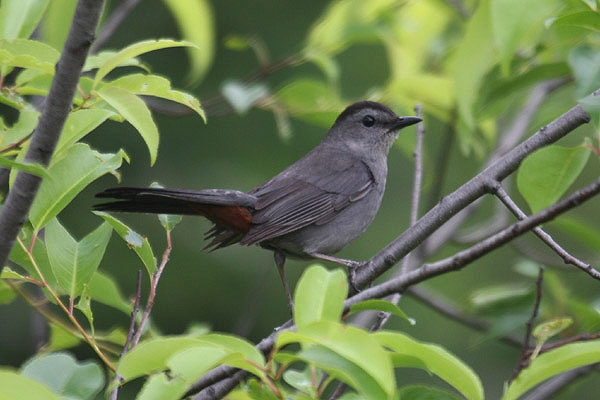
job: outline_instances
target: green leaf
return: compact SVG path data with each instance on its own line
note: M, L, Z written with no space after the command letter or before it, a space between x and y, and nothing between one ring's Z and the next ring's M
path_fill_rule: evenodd
M50 323L50 334L49 341L44 348L50 351L54 351L66 349L75 347L81 343L81 339L72 332L68 331L63 327L57 324Z
M328 84L314 79L305 78L301 78L285 85L275 93L276 100L284 104L291 115L294 115L314 123L325 126L330 126L344 106L344 104L335 88Z
M600 32L600 14L595 11L587 10L589 11L580 11L564 15L561 16L555 19L552 23L553 26L572 26L587 29L596 32Z
M43 181L31 208L29 217L35 231L39 231L44 226L74 199L76 195L90 183L104 174L112 172L121 166L123 158L127 157L123 151L113 154L102 154L92 150L87 144L77 143L69 148L63 158L51 164L47 172L51 176Z
M12 301L16 296L16 295L10 286L5 282L1 280L0 281L0 305L3 304L8 304L12 302ZM2 277L4 280L4 271L9 267L5 267L2 273L3 277Z
M17 38L27 38L32 34L39 22L50 0L2 0L0 7L0 38L11 40Z
M108 59L104 64L102 64L96 73L94 80L94 87L107 75L114 69L123 63L130 59L152 51L166 48L181 47L197 47L195 44L184 41L177 41L166 39L162 39L158 40L149 40L135 43L121 50Z
M99 365L94 362L89 361L79 363L71 354L60 352L58 353L45 354L32 358L24 364L21 370L22 375L41 383L48 387L58 394L65 398L70 398L82 400L94 399L104 385L105 381L104 374Z
M596 129L600 129L600 96L593 93L585 97L579 99L578 102L590 116L591 121Z
M307 40L305 53L309 56L313 52L320 54L334 54L344 50L350 43L372 41L379 36L382 25L390 21L390 16L398 5L395 0L372 0L367 2L360 0L351 0L347 1L332 2L321 18L314 24L309 33Z
M291 369L288 369L284 372L282 377L285 382L296 389L311 396L311 398L317 398L316 389L314 386L314 382L320 382L323 376L323 372L321 370L317 370L306 367L303 371L299 371Z
M246 370L259 377L264 377L265 374L263 370L266 368L265 360L263 354L250 343L244 339L229 335L219 334L208 334L197 337L204 343L220 347L226 350L231 354L235 353L238 357L228 359L227 364L228 365Z
M580 46L575 48L569 53L568 62L575 78L575 91L577 98L581 98L593 94L591 93L600 87L600 52L598 52L597 48L589 46Z
M294 320L299 332L301 331L308 325L317 321L329 321L336 322L340 320L343 309L343 303L347 295L348 288L345 274L339 269L330 272L319 264L310 267L304 272L297 285L294 297Z
M62 0L58 1L51 1L48 7L40 27L40 35L44 42L50 44L56 49L60 50L62 49L71 25L74 14L77 1L75 0Z
M6 368L0 368L0 387L2 387L2 391L0 394L0 400L11 400L15 399L24 400L61 400L60 397L51 392L47 387L35 381L22 376Z
M158 130L152 118L150 111L146 105L141 99L131 92L125 89L115 86L104 86L96 93L133 125L143 138L148 148L150 154L151 166L156 160L159 141L159 135Z
M369 310L379 311L392 314L401 317L412 325L416 323L414 319L410 317L395 304L385 300L377 299L371 299L369 300L361 301L351 306L350 313Z
M300 360L325 371L332 377L341 381L347 384L353 388L365 399L390 399L390 396L375 378L362 368L360 364L345 357L327 347L316 345L311 347L304 349L295 355L289 354L289 362ZM276 353L275 360L283 362L279 357L284 353ZM262 397L252 397L257 399Z
M451 385L467 398L471 400L484 398L484 391L480 380L473 370L456 357L440 346L418 342L406 335L396 332L389 332L381 331L373 334L374 339L378 341L381 345L390 349L390 351L399 355L420 360L428 371L438 376Z
M590 150L584 146L579 146L571 148L553 145L536 151L525 159L518 171L517 184L520 192L527 201L531 209L535 213L557 202L579 175L583 169L589 157Z
M405 400L460 400L460 398L454 394L440 389L426 386L411 385L403 387L398 391L400 399Z
M79 310L84 314L88 321L91 331L93 340L95 340L95 331L94 318L93 313L91 307L91 299L89 293L87 284L85 284L82 291L81 291L79 300L77 304L75 304L75 308Z
M91 109L82 109L69 113L66 120L55 151L57 154L66 149L84 137L109 118L114 115L113 111L97 108Z
M20 141L25 139L27 135L31 134L37 125L40 113L36 110L31 108L25 107L20 111L18 119L11 127L6 130L6 133L0 136L0 144L2 147L6 147L12 144L15 144Z
M502 400L516 400L527 391L545 380L569 370L577 368L582 366L600 362L600 341L596 340L588 342L567 344L556 349L547 352L538 356L528 368L524 369L516 379L511 382L501 399Z
M0 42L0 67L2 70L2 75L6 75L13 67L30 68L45 72L50 74L54 74L54 67L60 55L54 48L43 43L37 41L22 39L16 39L10 42L3 39Z
M490 2L491 19L495 43L499 52L501 61L501 65L504 75L508 75L510 71L510 65L514 54L519 45L522 45L526 37L538 32L544 28L544 23L547 16L556 9L559 4L558 0L529 0L525 2L520 0L496 0Z
M29 173L29 174L38 176L44 178L49 178L49 175L44 167L37 163L20 162L0 156L0 167L8 168L12 168Z
M72 299L80 295L84 287L90 280L96 271L101 261L112 232L111 226L105 222L79 242L72 237L55 217L48 222L46 229L46 243L51 266L59 284Z
M214 55L214 45L215 37L214 16L210 4L207 0L198 0L191 2L187 0L163 0L172 13L184 39L195 44L198 48L188 48L187 50L191 63L187 79L188 83L192 85L196 84L204 77L212 62Z
M265 99L269 93L268 87L263 83L246 84L236 80L228 80L223 83L221 90L223 95L237 113L243 114L259 101Z
M325 348L340 358L353 364L377 384L378 390L386 397L367 397L371 398L390 398L395 389L395 382L391 360L387 353L370 334L356 327L343 325L339 323L326 320L322 320L303 327L302 332L283 332L276 338L276 347L279 348L290 343L300 343L305 351L310 351L312 345L316 344Z
M194 111L206 121L206 116L197 98L190 94L172 89L170 81L163 77L157 75L139 74L134 74L121 77L112 81L104 86L117 86L137 95L155 96L179 103L188 107Z
M11 279L24 280L25 276L22 275L7 266L5 266L0 274L0 279Z
M562 318L554 318L551 320L544 322L540 324L535 327L532 333L533 336L536 340L536 345L534 350L530 358L532 360L536 358L543 345L547 342L547 340L553 336L555 336L566 329L573 324L573 319L569 317L564 317Z
M467 24L466 31L454 54L454 76L459 114L470 129L475 127L475 117L472 112L483 78L496 62L493 46L489 45L493 42L493 37L490 4L490 0L483 0Z
M177 400L181 398L192 384L204 374L214 367L218 365L227 357L228 353L224 350L217 347L196 346L181 351L170 357L166 363L165 367L168 368L168 373L161 373L151 376L147 381L136 399L141 400Z
M88 56L84 65L83 70L85 72L100 68L103 65L108 62L108 60L115 56L119 52L112 50L107 50ZM143 63L140 59L133 57L124 60L114 68L127 66L134 67L138 67L142 69L149 74L150 70L150 67Z
M105 274L100 271L96 271L87 285L88 293L92 300L105 304L121 311L126 314L130 314L132 309L132 303L123 296L114 279Z
M94 211L94 213L102 218L111 225L117 234L127 243L128 247L136 253L144 265L151 279L157 268L156 261L151 247L146 237L143 237L116 218L106 212Z

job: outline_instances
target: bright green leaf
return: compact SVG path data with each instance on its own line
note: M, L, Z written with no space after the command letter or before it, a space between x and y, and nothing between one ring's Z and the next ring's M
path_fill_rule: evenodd
M97 108L91 109L82 109L69 113L66 120L55 151L56 154L67 148L81 139L100 125L107 119L114 115L113 111Z
M323 346L338 356L354 364L376 382L380 389L389 398L395 390L395 382L391 360L389 356L371 335L361 329L326 320L322 320L303 327L302 332L282 332L275 341L278 348L290 343L299 343L307 350L314 344Z
M240 356L238 357L233 357L227 361L227 365L233 366L239 368L249 371L255 375L261 377L265 376L264 375L263 369L266 368L263 354L259 351L250 343L244 339L229 335L219 334L208 334L197 337L204 343L218 346L228 351L229 354L234 353Z
M555 19L552 23L553 26L573 26L590 30L597 32L600 31L600 14L595 11L588 10L586 11L581 11L563 15Z
M501 399L502 400L516 400L528 390L550 378L566 371L574 369L582 366L600 362L600 341L596 340L588 342L567 344L556 349L547 352L538 356L529 367L524 369L515 380L511 382Z
M147 106L141 99L131 92L125 89L115 86L104 86L97 92L99 96L115 109L128 121L133 125L143 138L148 148L150 154L151 166L156 160L159 141L159 135L157 127Z
M302 350L295 355L289 354L288 362L299 360L326 372L332 377L341 381L347 384L353 388L365 399L391 399L390 395L384 389L378 381L363 368L360 364L345 357L327 347L316 345ZM277 361L284 362L280 358L281 352L274 356Z
M0 400L12 400L16 399L23 400L60 400L59 396L58 396L53 393L45 386L33 380L29 379L6 368L0 368L0 387L2 387L2 391L0 391Z
M0 67L5 75L13 67L30 68L42 71L50 74L54 74L54 67L60 55L55 49L41 42L23 39L16 39L10 42L3 39L0 42Z
M421 343L405 335L398 332L389 332L381 331L373 334L374 338L383 346L389 348L391 352L401 355L420 360L426 367L428 371L438 376L454 387L468 399L472 400L477 399L484 399L484 394L483 387L479 378L472 369L465 364L459 359L440 346L431 344Z
M92 150L87 144L77 143L69 148L63 158L56 162L52 163L47 172L51 176L42 182L36 198L31 208L29 217L36 232L46 225L46 224L74 199L76 195L90 183L106 173L110 173L120 167L126 155L122 150L115 154L102 154Z
M18 38L29 38L34 31L48 6L49 0L2 0L0 7L0 38L10 40Z
M294 321L299 331L302 331L305 326L317 321L329 321L336 322L340 320L343 309L343 303L347 295L348 288L345 274L339 269L330 272L320 265L313 265L304 272L297 285L294 297Z
M353 313L361 311L370 310L379 311L392 314L400 317L407 321L412 325L415 325L415 319L411 318L395 304L385 300L377 299L370 299L355 304L350 308L350 312Z
M39 177L48 178L49 176L45 168L37 163L35 164L25 162L21 162L6 158L0 156L0 167L8 168L12 168L29 173L29 174L38 176Z
M578 102L590 116L591 121L596 129L600 129L600 94L598 95L592 93L585 97L579 99Z
M510 71L510 64L514 54L518 47L523 44L525 38L533 32L537 31L541 31L544 27L545 18L560 5L557 0L530 0L526 1L518 0L496 0L490 2L491 19L494 37L494 41L500 54L502 70L504 75L508 75Z
M177 41L166 39L162 39L158 40L149 40L135 43L121 50L108 59L97 71L94 80L94 87L108 74L114 69L123 63L130 59L152 51L166 48L181 47L197 47L195 44L184 41Z
M0 135L0 148L4 148L12 144L15 144L20 141L25 139L29 135L31 134L37 125L40 113L35 109L26 107L21 110L17 121L11 127L7 129L5 134Z
M138 256L144 265L151 279L157 267L155 258L151 247L147 238L141 236L119 220L107 213L96 211L93 213L101 217L110 224L118 235L124 240L125 240L129 248L133 250Z
M206 121L206 116L198 100L193 95L172 89L169 80L157 75L139 74L133 74L121 77L114 80L104 86L116 86L125 89L134 94L139 95L155 96L179 103L188 107L193 110Z
M460 116L471 130L475 125L475 117L472 112L483 78L495 63L496 56L492 45L493 37L490 4L490 0L483 0L467 24L466 31L457 47L454 57L454 72L455 88Z
M137 399L140 400L176 400L180 399L194 382L211 369L223 362L229 353L219 347L195 346L176 353L168 359L166 366L168 369L168 374L162 373L151 376L142 389Z
M12 249L9 258L11 261L24 268L30 277L40 281L42 280L25 249L28 249L32 240L32 230L30 226L26 225L19 234L19 240L24 244L16 243ZM33 247L33 258L39 270L44 277L48 285L57 292L61 293L60 289L54 276L49 260L45 243L36 237Z
M104 385L105 381L104 374L99 365L94 362L89 361L79 363L72 355L62 352L57 353L43 354L35 357L26 362L23 366L21 370L22 375L41 383L52 389L55 393L59 394L65 398L70 398L83 400L94 399Z
M571 148L553 145L536 151L525 159L518 171L517 184L520 192L527 201L531 209L535 213L557 202L579 175L587 162L590 152L588 148L581 146Z
M112 58L117 55L118 51L110 50L107 50L88 56L84 65L83 70L85 72L93 70L98 69L106 63ZM123 60L123 61L115 67L124 67L126 66L142 68L145 72L150 73L150 68L139 59L134 57Z
M75 0L62 0L58 1L51 1L40 27L40 34L44 42L48 43L58 50L62 49L71 25L74 14L77 1Z
M188 82L193 85L197 83L204 77L212 62L214 55L214 44L215 38L214 16L209 1L205 0L196 0L191 2L187 0L163 0L173 14L184 39L195 44L198 48L188 48L187 50L191 63L187 79Z

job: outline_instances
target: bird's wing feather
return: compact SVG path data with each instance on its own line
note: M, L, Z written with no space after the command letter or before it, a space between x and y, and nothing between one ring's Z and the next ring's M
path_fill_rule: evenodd
M362 161L351 154L333 149L322 149L317 160L310 153L295 164L299 168L294 168L295 173L292 174L287 170L249 192L252 196L256 196L257 200L250 230L240 243L248 245L258 243L302 228L312 224L323 224L330 221L343 209L353 202L363 197L374 187L375 179L368 166ZM310 170L310 175L304 172Z

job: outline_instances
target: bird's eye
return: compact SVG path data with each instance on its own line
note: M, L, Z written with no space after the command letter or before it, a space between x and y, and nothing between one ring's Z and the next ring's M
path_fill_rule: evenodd
M371 127L373 126L375 122L375 118L374 117L370 115L366 115L362 120L362 124L366 127Z

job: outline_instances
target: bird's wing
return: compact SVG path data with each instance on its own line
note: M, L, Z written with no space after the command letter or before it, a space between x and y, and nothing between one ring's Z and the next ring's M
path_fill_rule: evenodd
M342 209L365 196L375 186L375 178L367 165L355 156L333 149L324 150L322 147L317 160L310 154L280 174L249 192L257 198L250 230L240 242L247 245L258 243L299 229L312 224L323 224L335 218Z

